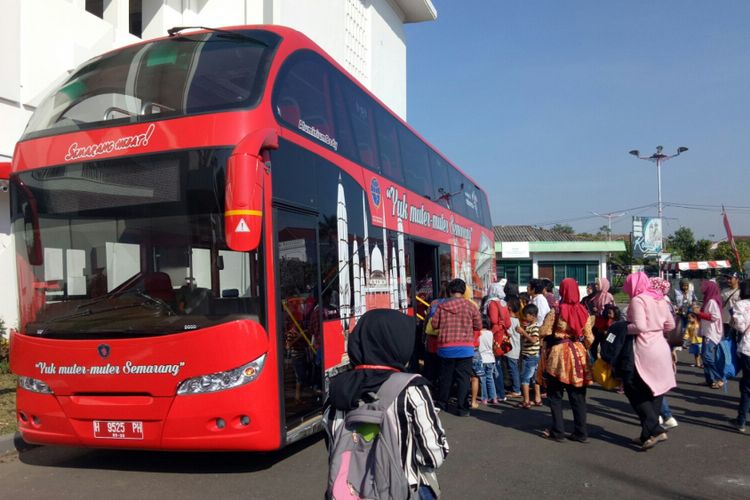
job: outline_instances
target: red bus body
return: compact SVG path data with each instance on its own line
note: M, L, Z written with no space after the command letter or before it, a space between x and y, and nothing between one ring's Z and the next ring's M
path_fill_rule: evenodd
M300 52L313 55L342 75L346 73L309 39L293 30L273 26L231 28L227 30L262 30L279 36L257 104L249 109L228 109L111 125L105 122L79 130L27 135L16 147L10 180L16 241L20 313L19 329L11 333L11 369L25 381L17 390L17 416L22 437L29 443L94 447L178 450L275 450L318 429L326 378L346 366L345 338L365 308L396 307L409 314L420 314L420 301L437 293L437 283L459 275L469 278L476 297L481 297L494 273L494 243L487 213L482 224L449 209L446 202L411 191L380 171L346 157L334 145L345 141L320 125L309 125L300 118L298 131L280 120L279 79L286 61ZM203 236L195 235L188 247L190 271L185 279L191 281L196 261L206 262L205 286L170 287L160 299L147 282L155 277L179 273L183 256L172 257L180 265L160 266L169 255L169 222L163 223L163 236L139 247L137 240L124 240L122 253L113 242L75 247L88 230L84 227L63 246L49 243L64 238L55 228L66 224L98 202L96 184L81 184L88 165L122 164L124 180L128 161L172 152L224 150L211 158L226 158L225 190L216 193L224 215L210 220L220 236L196 251ZM284 162L293 173L308 156L316 161L316 178L338 175L338 234L346 227L347 213L362 212L364 234L345 234L344 243L334 241L333 219L325 230L325 217L315 214L313 201L306 208L282 193L292 180L313 183L316 179L292 179L274 170ZM127 207L109 222L106 206L85 223L117 228L120 235L149 235L143 217L134 222L127 218L130 195L124 182L110 182L102 175L96 179L105 195ZM224 290L221 283L236 261L249 268L253 291ZM190 189L212 189L189 180L193 170L191 153L162 167ZM156 183L154 189L133 189L133 199L158 191L171 201L189 207L189 191ZM114 280L117 263L100 264L114 255L131 255L138 277ZM207 313L186 312L181 293L201 291ZM430 284L421 285L414 269L427 269L420 255L435 255ZM226 377L251 381L221 390L195 389L199 386L222 383L220 373L232 373ZM95 293L94 263L97 259L108 283L106 293ZM321 205L337 195L335 186L313 190ZM330 256L344 253L347 269L330 272ZM173 328L152 335L145 333L156 320ZM486 202L466 195L468 206L486 211ZM211 318L206 323L180 324L180 318ZM64 206L66 188L76 200L74 209ZM384 113L385 107L349 80ZM58 169L73 164L82 166L80 171ZM459 193L445 194L464 200L464 183ZM144 299L124 296L137 289ZM252 300L260 309L241 309ZM77 324L56 330L58 323ZM36 210L48 210L39 221ZM290 161L284 151L294 151Z

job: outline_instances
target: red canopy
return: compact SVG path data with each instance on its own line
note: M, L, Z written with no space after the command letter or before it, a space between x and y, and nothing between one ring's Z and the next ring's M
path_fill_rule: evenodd
M717 261L701 261L679 262L668 262L661 265L662 270L673 271L679 270L680 271L689 271L713 269L731 268L730 260L719 260Z

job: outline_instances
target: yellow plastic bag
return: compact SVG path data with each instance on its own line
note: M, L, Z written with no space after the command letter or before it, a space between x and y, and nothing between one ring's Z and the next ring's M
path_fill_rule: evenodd
M433 328L432 323L432 317L430 317L427 323L425 330L426 335L433 336L438 336L439 332L439 330Z
M592 367L592 377L594 381L605 389L610 390L616 389L621 384L620 380L614 377L611 366L600 358L597 358Z

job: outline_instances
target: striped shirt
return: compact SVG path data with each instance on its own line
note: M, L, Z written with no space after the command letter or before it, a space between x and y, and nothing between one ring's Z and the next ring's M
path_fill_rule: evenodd
M521 352L522 357L538 356L539 354L541 345L539 339L539 327L535 324L531 324L525 327L526 334L534 339L534 342L530 341L525 337L523 337Z
M449 447L439 418L435 410L427 385L412 385L402 392L391 407L387 411L396 413L398 425L399 444L401 452L401 462L408 481L415 491L420 482L419 475L420 469L435 470L442 464L449 451ZM327 400L323 414L328 444L340 425L344 424L345 412L338 410L331 412L332 408Z

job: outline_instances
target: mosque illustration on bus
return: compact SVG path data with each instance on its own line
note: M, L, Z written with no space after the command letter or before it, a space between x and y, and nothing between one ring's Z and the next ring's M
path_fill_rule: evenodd
M352 330L358 318L369 310L380 308L398 309L406 313L410 304L407 287L412 281L408 273L403 218L396 215L396 232L395 243L388 239L385 206L377 179L373 178L369 186L371 200L374 207L382 212L373 218L373 222L380 222L382 226L382 240L371 240L368 233L370 212L364 188L362 192L362 211L364 219L363 235L350 234L345 192L340 174L337 189L337 224L339 280L338 287L338 298L340 306L340 318L345 339ZM476 252L471 251L471 231L463 231L469 238L452 237L451 246L452 278L460 278L473 287L479 296L485 293L492 280L492 260L494 256L494 249L491 240L481 231ZM359 257L363 248L364 259ZM351 273L346 271L351 264ZM451 226L455 225L451 216Z

